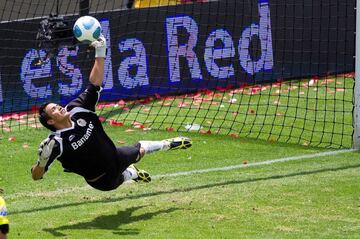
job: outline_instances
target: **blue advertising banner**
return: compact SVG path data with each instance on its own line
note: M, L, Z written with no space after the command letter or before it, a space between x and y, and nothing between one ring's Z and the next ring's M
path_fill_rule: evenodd
M348 0L334 5L332 0L321 0L322 4L306 1L299 8L296 1L265 0L251 1L225 1L191 4L153 8L106 12L93 15L101 22L103 33L107 40L107 53L105 65L105 79L101 101L112 101L147 97L156 94L165 95L186 93L205 88L210 89L221 87L247 85L270 82L280 79L289 79L354 71L354 43L355 17L353 7ZM81 45L71 48L60 48L56 56L40 65L35 64L39 56L45 57L46 53L44 49L37 49L35 39L40 19L28 20L0 23L0 113L23 111L47 101L52 101L64 104L81 92L86 86L93 60L93 53L87 51L87 46ZM79 16L71 16L74 21Z

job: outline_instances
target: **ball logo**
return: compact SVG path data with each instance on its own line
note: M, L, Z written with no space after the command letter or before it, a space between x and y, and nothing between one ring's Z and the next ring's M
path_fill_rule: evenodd
M85 120L83 119L78 119L77 122L78 125L82 127L85 127L87 124Z

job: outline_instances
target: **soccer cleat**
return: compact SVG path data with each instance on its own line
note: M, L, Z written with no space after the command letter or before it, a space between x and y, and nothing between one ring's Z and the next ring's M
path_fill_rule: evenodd
M144 170L139 169L133 164L128 167L130 167L134 169L137 173L138 177L135 179L133 179L134 181L139 182L143 182L147 183L151 181L151 177L149 173Z
M190 138L182 137L174 137L176 138L166 139L165 141L169 142L169 150L182 149L186 149L192 146L192 142Z

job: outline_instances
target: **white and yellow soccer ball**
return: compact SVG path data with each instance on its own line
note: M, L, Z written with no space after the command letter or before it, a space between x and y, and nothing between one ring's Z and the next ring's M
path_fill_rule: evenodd
M102 29L100 24L98 20L95 18L91 16L83 16L79 18L78 18L75 23L73 27L73 31L74 35L78 41L83 42L88 42L90 43L96 40L100 37Z

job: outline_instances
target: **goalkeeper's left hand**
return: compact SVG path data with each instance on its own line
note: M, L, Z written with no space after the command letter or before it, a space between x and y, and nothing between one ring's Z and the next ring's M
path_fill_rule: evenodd
M48 138L44 140L40 144L38 152L39 154L38 165L41 167L45 167L49 159L52 152L53 148L55 144L55 140L53 139Z
M101 34L99 38L95 41L89 45L95 48L95 58L101 57L104 58L106 57L106 41L105 37Z

